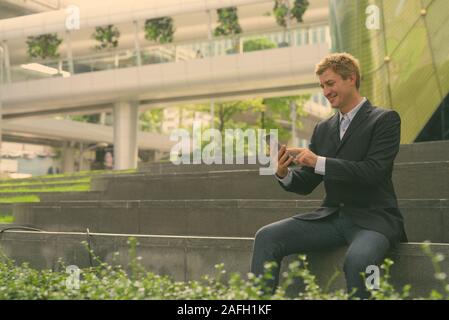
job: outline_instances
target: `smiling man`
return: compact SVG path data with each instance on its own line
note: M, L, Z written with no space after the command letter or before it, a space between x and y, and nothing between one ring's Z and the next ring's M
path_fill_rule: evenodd
M320 208L312 212L297 215L268 225L260 229L256 234L250 271L257 275L262 275L265 262L274 261L278 267L274 270L275 279L270 283L274 291L279 279L279 267L283 257L288 255L348 246L344 263L344 271L348 293L355 292L356 297L368 299L369 295L362 275L370 265L380 266L389 249L399 243L407 240L392 181L393 162L399 150L400 138L400 118L397 112L376 107L359 94L360 80L360 70L358 60L346 53L337 53L325 57L316 67L316 74L319 78L323 93L337 112L330 118L317 124L314 130L309 148L287 148L283 145L279 152L276 176L281 186L287 191L303 195L309 194L323 181L326 195ZM289 168L290 162L295 162L299 167ZM293 159L287 153L298 154Z

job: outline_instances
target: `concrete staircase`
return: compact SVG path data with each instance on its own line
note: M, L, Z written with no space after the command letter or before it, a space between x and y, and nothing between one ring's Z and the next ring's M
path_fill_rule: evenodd
M131 234L139 240L138 254L142 256L142 263L151 271L172 276L178 280L198 279L204 274L214 274L214 265L223 261L228 272L248 273L254 234L262 226L297 213L310 211L320 205L323 192L322 187L306 198L283 191L272 176L259 176L258 168L253 165L227 166L175 166L171 164L143 165L139 173L101 176L92 178L92 191L74 194L63 193L49 197L40 203L14 205L15 224L37 228L42 232L11 230L0 233L0 244L6 254L20 262L25 261L38 268L57 268L57 258L63 258L68 263L83 267L91 264L91 258L81 242L87 241L98 256L108 262L112 262L113 252L120 252L119 264L126 264L128 246L126 241ZM427 295L431 289L439 289L430 259L421 250L420 243L429 239L433 251L442 253L449 259L449 142L437 142L402 146L396 162L393 178L410 243L400 245L390 253L395 262L392 271L392 281L399 288L408 283L412 284L414 296ZM308 253L312 269L323 285L336 270L341 270L345 247L330 252ZM341 275L332 287L339 288L345 286ZM449 270L449 263L447 258L442 264L443 270ZM283 264L284 268L294 257L288 257Z
M321 201L315 200L250 200L242 199L220 200L209 200L110 200L88 201L66 201L35 203L20 205L15 208L15 223L19 225L30 226L46 231L61 232L84 232L88 227L91 232L104 233L115 233L163 235L237 237L253 237L257 230L266 224L286 218L298 213L305 213L319 207ZM422 242L427 240L437 243L449 243L449 200L400 200L399 205L404 218L409 241L416 242Z

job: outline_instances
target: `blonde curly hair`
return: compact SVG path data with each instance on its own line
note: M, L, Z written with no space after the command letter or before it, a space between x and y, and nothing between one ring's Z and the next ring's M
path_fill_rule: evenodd
M355 57L348 53L334 53L327 56L317 64L315 70L315 74L318 76L322 75L329 68L333 71L341 76L345 80L351 75L355 74L356 78L356 86L358 90L360 88L360 84L361 78L359 61Z

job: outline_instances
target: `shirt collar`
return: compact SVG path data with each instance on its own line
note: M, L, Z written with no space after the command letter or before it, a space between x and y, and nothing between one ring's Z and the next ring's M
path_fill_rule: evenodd
M351 122L352 120L355 116L358 111L361 107L367 100L366 96L365 98L364 96L363 98L359 104L349 112L347 113L346 114ZM343 116L343 115L339 110L339 116L340 122Z

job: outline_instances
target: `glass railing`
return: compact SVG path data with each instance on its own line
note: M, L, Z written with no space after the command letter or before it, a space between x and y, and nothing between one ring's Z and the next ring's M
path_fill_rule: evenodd
M326 43L330 46L328 25L294 28L284 31L275 31L249 35L242 35L238 37L228 37L218 38L208 41L197 41L172 44L156 45L142 48L139 52L132 50L118 50L99 53L83 56L74 56L72 60L66 59L38 61L11 67L11 81L16 82L54 77L66 77L76 74L124 68L163 63L168 63L236 54L260 50L266 50L285 47L297 47L311 44Z

